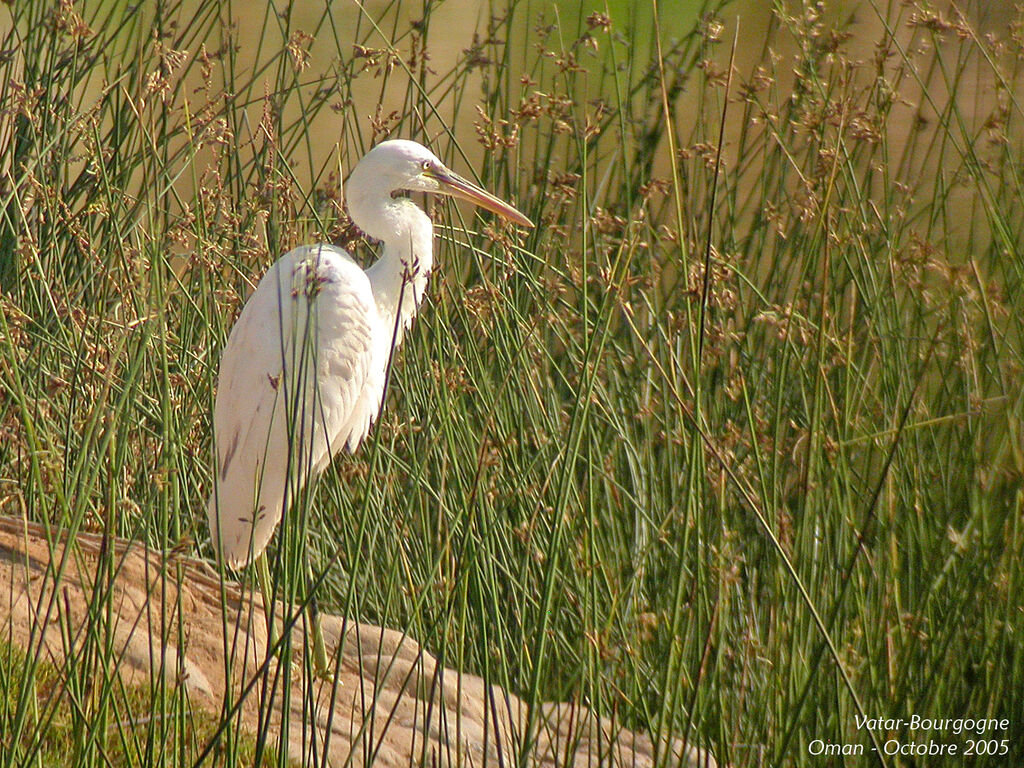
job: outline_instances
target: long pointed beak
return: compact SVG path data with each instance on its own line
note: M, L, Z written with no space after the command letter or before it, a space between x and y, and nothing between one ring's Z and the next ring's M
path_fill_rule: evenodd
M442 188L438 191L455 197L469 201L483 208L499 215L524 227L531 228L535 225L527 217L512 206L446 168L434 169L433 176Z

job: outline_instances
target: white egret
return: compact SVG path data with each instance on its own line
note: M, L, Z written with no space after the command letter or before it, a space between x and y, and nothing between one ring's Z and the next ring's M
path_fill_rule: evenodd
M364 272L344 250L328 245L303 246L288 252L271 267L241 311L222 354L214 415L216 485L207 505L214 548L227 566L236 570L259 556L258 575L270 621L269 583L265 558L260 557L283 514L303 487L321 473L343 446L353 452L366 436L381 407L388 361L416 314L432 267L432 221L403 191L435 193L466 199L525 227L534 226L524 214L446 168L429 150L414 141L390 140L376 146L353 168L345 190L351 220L369 237L384 244L379 259ZM326 672L326 659L318 627L313 624L316 671Z

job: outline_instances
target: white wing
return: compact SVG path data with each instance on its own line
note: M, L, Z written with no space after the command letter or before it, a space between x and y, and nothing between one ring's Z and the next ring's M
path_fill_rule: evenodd
M231 332L222 357L214 415L216 488L207 505L213 544L229 567L239 568L263 551L284 511L301 488L328 465L332 457L344 444L354 451L379 411L386 360L380 361L382 330L370 284L364 272L342 250L325 245L300 247L288 253L271 267L242 311Z

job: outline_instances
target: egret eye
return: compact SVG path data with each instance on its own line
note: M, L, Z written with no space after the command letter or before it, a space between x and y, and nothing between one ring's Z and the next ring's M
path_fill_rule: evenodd
M424 160L421 165L421 167L424 172L432 170L433 165L430 160Z

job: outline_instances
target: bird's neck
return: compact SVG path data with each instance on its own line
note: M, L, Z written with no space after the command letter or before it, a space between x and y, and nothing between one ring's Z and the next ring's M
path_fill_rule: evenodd
M354 222L369 236L382 242L381 256L367 271L379 315L395 333L395 344L400 343L404 332L412 322L424 293L433 264L432 253L433 226L428 216L409 199L388 197L377 201L374 212L352 210ZM364 226L359 218L364 218L369 226ZM364 214L357 219L358 212Z

